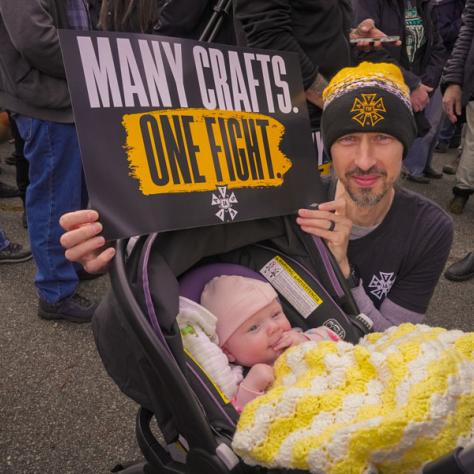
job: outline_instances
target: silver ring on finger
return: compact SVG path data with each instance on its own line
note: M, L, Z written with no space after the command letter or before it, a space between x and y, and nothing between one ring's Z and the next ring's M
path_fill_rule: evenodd
M333 231L334 230L336 225L335 221L330 221L330 225L328 229L329 231Z

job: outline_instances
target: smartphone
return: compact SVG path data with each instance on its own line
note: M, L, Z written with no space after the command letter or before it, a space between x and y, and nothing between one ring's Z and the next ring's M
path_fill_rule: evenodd
M378 42L385 43L396 42L400 40L400 36L383 36L385 37L375 38L352 38L350 39L350 43L355 44L360 42L364 42L371 43Z

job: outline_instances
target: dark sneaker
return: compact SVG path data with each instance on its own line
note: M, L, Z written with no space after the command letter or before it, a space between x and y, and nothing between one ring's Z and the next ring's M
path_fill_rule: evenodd
M15 243L10 243L6 248L0 251L0 264L14 263L18 263L27 261L31 259L32 257L31 251L22 247L22 245Z
M461 139L460 135L458 136L456 138L456 136L451 139L449 143L449 147L450 149L454 149L458 148L461 144Z
M452 213L458 215L462 214L464 210L464 208L470 196L455 195L448 205L448 210Z
M430 180L428 177L420 175L420 176L417 175L407 174L406 177L407 180L413 182L420 184L430 184Z
M0 198L10 198L19 197L20 195L20 191L16 188L8 185L4 183L0 182Z
M456 174L457 168L457 166L456 165L448 164L446 165L444 165L442 169L443 173L450 175L452 175Z
M429 178L434 179L441 179L443 176L443 174L434 169L430 166L428 166L424 171L424 175Z
M64 320L76 323L83 323L90 322L97 306L97 304L82 296L76 292L71 296L60 301L54 304L47 303L46 301L39 299L38 316L43 319L50 320Z
M434 150L435 152L440 153L447 153L447 152L449 148L449 144L445 142L438 142L435 147Z
M445 273L445 277L449 280L454 281L465 281L474 278L474 252L469 252L465 257L458 261L454 263L449 267Z

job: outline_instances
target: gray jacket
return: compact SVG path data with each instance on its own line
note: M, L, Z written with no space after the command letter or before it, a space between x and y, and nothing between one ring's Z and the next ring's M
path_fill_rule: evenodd
M474 0L467 0L462 18L463 22L461 29L450 58L447 63L444 71L442 80L444 86L451 84L459 84L462 88L462 102L464 106L470 100L474 100Z
M44 120L68 123L74 122L57 32L57 28L67 28L68 24L64 0L0 0L0 104L6 109L25 115Z

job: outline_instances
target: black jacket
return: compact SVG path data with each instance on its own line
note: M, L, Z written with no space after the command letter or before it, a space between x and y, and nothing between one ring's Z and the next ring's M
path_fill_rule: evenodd
M463 25L461 29L450 58L446 65L443 77L443 86L452 83L461 85L462 89L462 97L463 105L474 98L474 0L467 0L463 16Z
M409 62L406 52L405 43L406 31L405 33L404 0L353 0L356 23L370 17L374 20L376 26L388 35L398 35L402 40L402 47L387 45L386 50L395 61L402 67L405 79L411 90L415 89L421 82L434 88L438 86L446 57L446 52L437 28L437 17L433 10L433 4L428 0L417 0L417 9L423 21L426 39L425 44L418 50L413 65Z
M438 30L443 40L446 49L449 54L452 50L458 36L461 25L461 17L465 4L465 0L437 0L434 4L434 10L437 16Z
M319 72L328 80L342 68L351 65L351 51L348 39L348 34L352 20L350 2L346 0L234 0L234 12L235 20L241 24L245 37L247 46L265 49L294 52L298 54L305 90L310 86ZM321 110L315 107L310 107L310 113L313 127L318 127Z
M0 102L5 109L40 119L67 123L73 121L73 117L57 32L57 28L68 28L68 23L63 0L0 0Z

